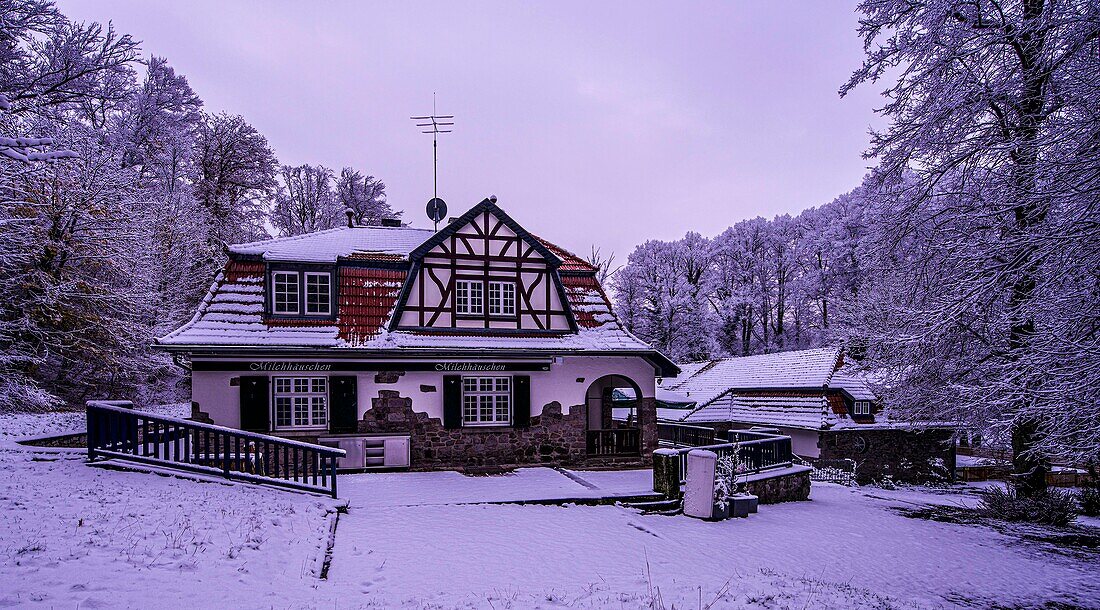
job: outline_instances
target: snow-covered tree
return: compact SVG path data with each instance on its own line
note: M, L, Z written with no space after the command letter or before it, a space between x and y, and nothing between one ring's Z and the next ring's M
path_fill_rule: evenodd
M282 166L279 176L281 182L271 214L272 225L283 235L292 236L336 227L344 223L344 209L340 204L333 189L333 171L323 166L314 166L306 164L298 166Z
M885 78L889 81L883 113L892 123L874 134L868 155L878 159L877 252L895 267L861 295L873 362L893 373L894 398L916 414L1010 431L1018 491L1025 496L1044 490L1047 457L1093 458L1100 443L1100 343L1098 339L1097 272L1100 262L1096 236L1100 148L1098 144L1100 5L1091 0L1021 0L1014 2L975 2L971 0L866 0L859 7L867 58L840 92Z
M629 330L648 340L674 358L684 362L710 357L711 342L707 332L709 317L703 293L710 267L708 259L710 250L708 241L697 233L689 233L684 239L674 242L648 241L637 248L630 256L626 267L611 280L615 289L616 309Z
M392 210L386 200L385 185L381 180L369 175L364 176L361 172L345 166L341 171L336 183L336 197L341 210L353 210L353 222L360 225L379 225L383 218L391 218L400 217L400 213Z
M195 155L199 170L195 187L196 196L208 215L214 230L209 241L212 250L219 253L223 245L265 238L268 236L265 226L265 209L276 189L277 160L265 137L239 115L218 114L205 114L198 128ZM216 266L220 266L220 255L211 254L213 258L218 259Z

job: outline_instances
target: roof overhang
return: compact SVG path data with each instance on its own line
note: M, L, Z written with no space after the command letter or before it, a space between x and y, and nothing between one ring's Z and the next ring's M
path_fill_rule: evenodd
M221 346L154 343L153 348L176 354L186 354L193 358L257 358L268 357L319 358L340 360L369 358L390 359L459 358L484 360L490 358L509 358L513 359L534 358L591 356L616 357L642 357L654 367L657 375L675 375L680 371L673 362L656 350L572 350L529 348L523 349L465 348L430 348L367 349L315 346Z

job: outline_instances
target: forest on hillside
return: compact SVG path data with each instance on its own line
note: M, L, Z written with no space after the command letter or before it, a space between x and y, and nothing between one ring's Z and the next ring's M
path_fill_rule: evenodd
M141 400L164 400L186 395L185 378L166 355L148 349L152 338L170 331L189 318L225 260L225 245L328 228L346 222L345 209L353 209L358 223L373 224L394 213L386 202L384 183L368 173L348 166L338 172L320 165L282 165L264 135L239 114L206 109L201 96L165 57L143 56L139 41L107 24L71 22L46 0L0 2L0 280L0 409L50 408L65 402L77 405L89 397L133 396Z
M1100 7L1095 2L1026 0L1009 2L875 0L858 5L867 59L839 89L841 96L858 86L884 89L881 109L890 126L873 133L865 155L873 169L851 192L796 215L744 220L709 238L693 231L676 241L648 241L632 252L622 269L609 269L619 316L631 330L680 362L825 345L847 345L849 356L871 374L897 417L960 423L1000 436L1013 447L1024 486L1042 487L1040 464L1049 457L1093 462L1100 453Z

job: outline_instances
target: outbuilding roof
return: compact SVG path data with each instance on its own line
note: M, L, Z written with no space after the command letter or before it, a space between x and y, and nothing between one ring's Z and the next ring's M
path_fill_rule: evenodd
M693 412L682 420L688 423L743 422L764 425L814 429L824 428L829 414L826 398L822 395L792 396L745 396L728 394Z
M732 390L765 390L820 389L827 387L830 379L839 364L840 348L819 348L740 357L732 357L681 365L681 374L678 378L663 381L662 386L686 395L703 407Z
M681 393L698 402L698 407L683 420L690 423L736 422L817 430L857 426L861 428L889 426L885 411L877 412L874 423L856 423L840 411L834 412L829 403L830 390L838 390L854 400L876 400L875 396L868 384L855 370L843 366L842 349L829 347L713 360L682 365L680 378L661 381L661 387Z

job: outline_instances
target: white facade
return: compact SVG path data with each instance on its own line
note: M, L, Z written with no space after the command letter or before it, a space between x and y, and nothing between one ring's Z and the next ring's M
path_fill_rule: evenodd
M196 360L196 362L240 362L240 370L196 370L192 372L192 399L198 409L213 419L214 423L231 427L240 427L240 394L237 387L242 376L266 375L270 377L308 377L355 376L357 380L358 413L356 419L361 419L381 390L395 390L403 397L411 398L413 411L426 413L430 418L443 419L443 376L463 373L442 371L408 371L398 377L395 383L375 383L376 371L320 372L258 372L250 369L253 360ZM563 413L568 413L575 408L584 408L587 392L594 382L607 375L625 376L637 385L645 398L653 398L655 389L655 372L653 366L639 357L567 356L555 359L537 360L549 364L549 371L531 371L490 373L495 376L528 375L530 379L531 417L540 415L544 405L555 401L561 404ZM296 361L280 359L279 363L296 362L312 364L320 361L315 359ZM483 375L489 373L464 373L470 375ZM430 386L435 391L426 391Z

